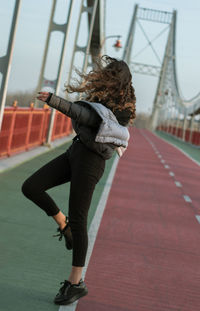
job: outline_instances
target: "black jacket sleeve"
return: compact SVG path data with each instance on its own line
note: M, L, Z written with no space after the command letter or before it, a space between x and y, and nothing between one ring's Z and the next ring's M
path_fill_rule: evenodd
M50 93L50 95L47 99L46 101L48 105L66 115L77 122L78 124L87 126L92 127L98 127L100 124L102 120L95 110L89 107L82 106L82 105L75 102L74 103L66 100L60 97Z

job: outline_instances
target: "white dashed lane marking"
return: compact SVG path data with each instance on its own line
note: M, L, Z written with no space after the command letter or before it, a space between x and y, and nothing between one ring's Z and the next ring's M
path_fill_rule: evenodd
M161 163L163 163L165 168L168 169L170 169L170 166L166 164L165 163L164 165L165 161L166 160L162 159L162 156L153 144L146 136L147 135L143 135L152 146L152 149L153 147L155 153L158 157L159 158L161 159ZM184 200L189 203L192 203L192 199L187 195L183 195ZM174 182L177 187L182 187L182 184L178 181L175 180ZM192 160L199 165L200 165L200 164L191 158L185 153L181 150L176 147L179 151L181 151ZM195 215L196 218L199 223L200 223L200 215ZM170 176L175 176L175 175L171 170L169 173ZM175 146L171 144L174 148Z
M183 197L187 203L188 202L191 203L192 202L191 198L187 195L183 195Z
M199 223L200 223L200 215L196 215L196 217Z
M179 181L175 181L176 186L178 187L182 187L182 185Z

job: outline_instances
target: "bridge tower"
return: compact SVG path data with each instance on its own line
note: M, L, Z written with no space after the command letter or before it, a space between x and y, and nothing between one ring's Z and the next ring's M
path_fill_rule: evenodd
M0 132L1 130L2 124L5 105L7 93L9 77L11 68L12 59L13 53L16 34L17 25L18 23L21 4L21 0L16 0L14 9L13 14L12 22L11 26L9 39L7 47L7 51L5 55L1 57L0 58L0 74L2 74L2 80L0 84Z
M92 59L100 54L101 43L104 39L104 24L105 26L104 17L105 17L104 12L105 7L104 4L104 0L81 0L79 15L77 22L77 26L71 62L70 68L67 79L67 84L70 82L74 65L76 52L84 52L84 58L81 70L85 72L87 69L88 65L92 66L92 62L89 64L88 59L90 54ZM66 53L66 48L68 36L70 29L70 24L74 2L76 0L70 0L70 2L67 19L65 23L61 25L54 22L55 9L57 0L53 0L53 2L46 43L40 75L39 81L38 82L37 91L41 90L44 87L51 87L57 96L60 88L60 83L64 60ZM50 49L49 43L51 34L54 31L58 31L64 33L62 48L58 67L57 76L55 80L50 80L44 77L44 73L45 69L48 50ZM78 39L80 34L81 22L84 17L82 13L87 12L88 26L85 32L88 32L86 46L78 46ZM55 116L56 111L52 108L51 114L47 137L46 145L50 145L51 138Z
M179 88L176 70L176 24L177 14L176 9L172 12L161 11L152 9L144 8L135 5L132 19L123 56L123 58L130 66L133 72L136 73L144 74L158 77L158 82L153 104L151 119L151 129L155 130L160 123L167 122L169 123L172 118L176 118L178 121L181 116L185 124L188 116L192 117L192 125L196 115L200 114L200 93L191 99L187 100L183 99ZM150 46L157 59L160 61L160 66L156 66L143 63L138 63L133 59L131 55L134 44L134 37L137 25L139 26L148 42L148 46ZM162 30L154 39L150 41L140 21L142 20L163 24L167 24L167 28L168 34L164 53L162 61L153 45L153 41L157 39L166 29Z

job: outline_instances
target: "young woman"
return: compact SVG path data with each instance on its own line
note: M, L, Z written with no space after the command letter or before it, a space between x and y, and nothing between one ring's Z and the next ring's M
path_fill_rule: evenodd
M82 270L84 266L88 244L87 225L87 220L88 212L95 187L103 174L106 160L112 157L115 149L120 156L128 145L129 133L127 127L132 122L135 117L135 104L136 100L134 90L132 86L132 77L128 67L124 61L115 59L105 55L96 62L96 68L87 74L78 73L83 80L76 86L68 85L65 90L69 93L76 92L83 93L85 100L81 100L74 102L70 102L66 100L47 92L39 92L38 99L45 102L50 106L69 116L72 120L72 124L74 129L77 134L68 150L51 161L39 169L24 182L22 186L22 193L45 211L48 216L52 216L58 225L59 239L65 238L65 244L67 249L73 249L72 258L72 270L67 280L65 280L54 300L55 304L66 305L73 302L88 293L86 285L82 279ZM59 209L55 202L45 191L51 188L70 181L70 192L68 216L65 216Z

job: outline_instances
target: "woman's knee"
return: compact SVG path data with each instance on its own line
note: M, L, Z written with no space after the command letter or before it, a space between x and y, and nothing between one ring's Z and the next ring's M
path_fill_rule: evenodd
M23 194L27 197L31 197L33 194L34 193L36 192L36 188L35 190L32 184L28 178L27 180L25 180L21 187L21 190Z

